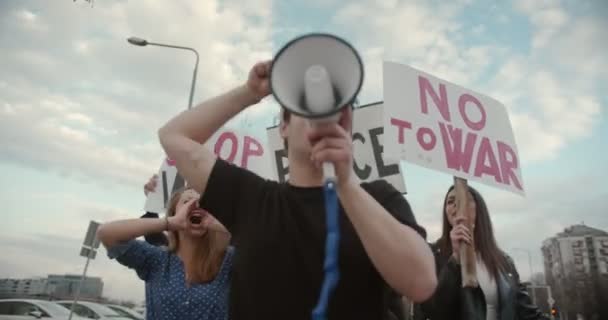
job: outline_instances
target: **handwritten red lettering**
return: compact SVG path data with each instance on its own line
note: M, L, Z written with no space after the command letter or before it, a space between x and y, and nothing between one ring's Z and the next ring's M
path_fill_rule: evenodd
M411 123L406 121L394 118L391 118L391 124L397 126L399 130L398 135L398 140L399 144L403 144L405 141L405 137L404 133L405 129L411 129Z
M484 108L479 100L473 96L468 94L464 94L460 96L458 103L461 116L466 125L473 130L478 131L485 127L486 119L486 113ZM481 114L481 119L477 122L472 122L466 112L466 102L472 102L479 110Z
M474 146L476 141L477 135L473 133L467 133L465 145L463 151L462 142L462 129L454 127L448 124L447 129L445 124L439 122L439 126L444 147L445 156L448 168L460 171L469 172L472 158L474 151Z
M244 146L241 164L241 167L246 168L248 168L248 161L250 156L262 156L264 152L262 145L256 140L252 138L249 136L245 136L244 139ZM255 149L251 147L255 145Z
M511 184L511 180L514 186L519 190L523 190L523 189L513 170L518 167L518 162L516 154L510 146L498 140L497 144L502 177L505 184Z
M221 154L224 144L225 140L231 140L231 150L229 156L226 158L222 158L224 160L233 163L237 153L238 144L238 140L236 136L233 132L228 131L221 134L216 143L214 147L214 152L217 156L221 158Z
M436 143L436 137L434 133L430 128L422 127L417 132L417 140L420 146L427 151L431 150L435 147ZM429 137L430 140L426 141L425 142L424 136Z
M447 96L446 89L444 83L439 85L440 98L434 90L429 80L421 76L418 77L419 87L419 93L420 97L421 109L422 113L428 114L428 109L427 94L429 94L441 115L446 122L451 122Z
M497 160L491 145L490 141L487 137L483 137L478 150L475 168L474 176L480 177L484 174L493 176L496 182L502 183L500 172ZM486 165L486 161L489 163Z

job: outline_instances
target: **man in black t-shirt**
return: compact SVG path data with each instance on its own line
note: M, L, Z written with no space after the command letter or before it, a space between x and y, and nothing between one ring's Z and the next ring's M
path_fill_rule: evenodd
M352 108L344 108L339 123L322 128L312 128L307 120L285 112L280 127L281 136L286 140L290 170L289 182L283 183L266 180L251 172L228 163L216 157L213 152L201 146L232 117L270 94L269 83L270 62L262 62L253 67L245 84L181 113L159 130L159 137L166 154L175 161L179 172L189 185L202 194L199 205L213 214L232 234L237 248L233 268L230 307L230 319L310 319L321 289L326 235L321 163L327 161L335 164L337 179L337 192L340 202L340 219L341 235L339 251L340 280L329 301L328 319L384 319L387 315L387 292L392 289L414 301L423 301L431 295L437 285L432 254L425 241L425 232L417 223L406 200L396 189L384 180L360 184L353 172L353 158L351 134Z

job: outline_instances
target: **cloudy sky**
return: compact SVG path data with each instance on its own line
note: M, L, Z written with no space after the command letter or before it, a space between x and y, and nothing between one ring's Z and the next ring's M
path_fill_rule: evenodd
M144 199L142 185L158 167L163 156L155 132L168 118L186 107L194 57L190 52L128 45L125 39L135 35L149 40L195 47L201 53L195 102L242 84L251 65L258 60L271 58L281 45L297 35L313 31L331 32L349 40L363 54L367 77L359 100L364 103L382 100L382 60L404 63L439 77L493 97L506 105L518 144L526 190L526 198L476 184L488 201L499 243L515 260L524 279L530 275L526 253L514 248L529 248L535 272L541 270L540 242L570 225L582 223L608 231L608 142L608 8L603 0L527 1L495 2L367 0L349 4L335 0L285 1L259 0L154 1L98 0L91 4L81 0L44 1L2 0L0 6L0 201L4 205L0 229L0 277L42 276L51 273L80 273L85 262L77 253L90 219L104 221L141 215ZM408 197L420 222L428 229L430 242L439 237L441 201L452 177L404 163L404 175L409 193ZM106 296L142 301L144 285L129 271L105 257L105 251L90 265L89 274L104 277ZM233 122L237 124L247 123L250 131L263 137L279 107L270 98Z

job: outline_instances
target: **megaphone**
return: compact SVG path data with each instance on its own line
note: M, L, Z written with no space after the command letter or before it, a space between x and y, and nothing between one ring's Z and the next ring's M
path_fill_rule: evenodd
M315 124L338 120L340 111L353 103L362 86L364 73L362 60L358 53L348 42L334 35L321 33L313 33L294 38L279 50L272 63L270 73L270 86L273 95L281 106L292 113L310 119ZM335 170L332 164L323 163L323 167L325 180L335 180Z

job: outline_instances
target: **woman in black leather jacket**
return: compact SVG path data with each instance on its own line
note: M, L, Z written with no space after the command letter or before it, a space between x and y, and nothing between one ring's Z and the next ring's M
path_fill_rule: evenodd
M474 218L473 231L474 238L456 214L455 194L453 185L448 191L444 200L443 213L443 226L442 237L431 246L435 256L438 275L438 286L432 297L426 302L416 306L414 314L415 319L448 320L525 320L548 319L533 305L529 296L520 282L518 273L511 258L498 248L494 237L493 230L487 207L481 195L473 188L469 186L469 215ZM462 288L461 269L457 253L461 242L471 243L473 238L477 260L477 274L479 286L475 288Z

